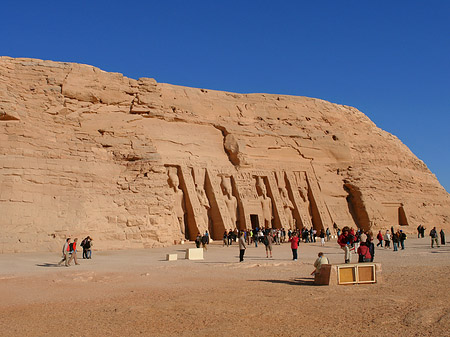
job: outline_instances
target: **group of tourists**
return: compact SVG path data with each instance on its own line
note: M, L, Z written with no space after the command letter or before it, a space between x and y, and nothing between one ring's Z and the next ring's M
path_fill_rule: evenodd
M440 247L438 240L438 233L436 227L432 227L434 228L430 231L431 244L431 248L434 248L434 244L436 244L437 247ZM441 245L445 245L445 234L442 228L441 231L439 233L441 244Z
M438 238L440 237L441 246L446 244L445 233L442 228L438 234L438 232L435 226L430 231L429 235L431 239L431 248L434 248L435 244L437 246L435 247L440 247ZM424 226L420 224L417 228L418 236L418 238L424 238L425 234L425 230L426 228Z
M71 238L67 238L63 246L62 251L62 258L58 265L59 267L64 263L65 266L68 267L70 266L72 261L74 261L75 265L79 265L77 257L78 239L79 238L75 238L72 243ZM92 248L93 244L91 236L87 236L81 243L80 245L83 249L83 259L91 259L92 253Z

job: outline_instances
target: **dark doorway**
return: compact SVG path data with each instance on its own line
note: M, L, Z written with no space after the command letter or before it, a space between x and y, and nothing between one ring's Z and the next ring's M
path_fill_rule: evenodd
M250 218L252 227L252 229L259 228L259 219L257 214L250 214Z

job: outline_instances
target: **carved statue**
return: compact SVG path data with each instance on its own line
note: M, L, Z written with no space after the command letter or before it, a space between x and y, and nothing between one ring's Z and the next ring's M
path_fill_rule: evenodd
M263 181L260 176L258 178L257 185L261 192L261 196L259 198L262 207L263 213L263 219L264 227L267 228L271 228L272 226L272 221L273 217L272 212L272 201L267 195L267 194L266 188Z
M225 201L228 211L229 212L232 224L232 228L236 226L237 216L237 199L232 194L232 188L231 183L229 179L223 176L222 179L222 185L226 196Z
M283 203L284 210L288 223L288 227L292 230L296 229L295 228L294 220L292 212L294 208L293 204L289 198L287 190L284 186L283 188L280 188L280 193Z
M185 229L184 218L185 210L184 195L183 191L179 187L179 179L177 173L177 168L169 168L169 182L172 187L174 192L173 196L174 202L174 208L175 214L177 218L180 229L182 235L185 236Z
M196 183L195 185L195 189L197 194L197 197L201 207L201 210L200 210L204 228L198 229L201 230L204 234L204 231L208 230L208 226L209 222L208 213L210 206L208 199L204 190L200 185Z

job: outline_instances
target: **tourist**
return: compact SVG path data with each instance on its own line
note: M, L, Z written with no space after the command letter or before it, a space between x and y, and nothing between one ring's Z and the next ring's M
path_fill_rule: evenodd
M438 241L438 234L436 230L436 227L432 227L434 228L430 231L431 243L431 248L434 248L434 243L436 243L436 246L439 247L440 247Z
M240 262L243 262L244 256L244 255L246 248L245 242L244 233L242 232L239 239L239 243L240 257Z
M324 246L325 242L325 233L323 229L322 228L319 235L321 242L321 246Z
M82 258L84 259L88 259L91 257L88 257L88 252L90 251L91 245L91 240L89 236L87 236L81 243L80 245L83 249L83 254Z
M406 241L406 235L401 229L398 234L399 238L400 245L402 250L404 250L405 249L404 244L405 239Z
M200 248L200 244L201 244L202 237L199 232L198 233L195 240L196 248Z
M233 233L231 229L228 231L228 235L227 237L228 241L228 245L232 245Z
M390 248L390 244L391 238L389 230L386 230L386 232L384 236L385 246L385 248Z
M223 248L226 244L227 248L229 246L228 243L228 233L225 229L223 236Z
M202 247L204 251L207 251L207 245L209 241L209 238L207 230L204 235L201 237L201 241Z
M330 240L331 232L330 231L328 227L327 227L326 231L327 241L328 243Z
M418 227L417 226L418 238L420 238L421 234L421 229L422 225L420 223Z
M445 234L442 228L440 232L441 244L443 245L447 244L445 242Z
M361 231L359 228L356 233L354 232L353 228L351 228L350 233L353 237L353 244L352 244L354 251L355 254L357 254L357 250L360 244L361 240ZM364 234L363 232L362 234Z
M272 235L268 233L267 232L264 236L263 242L265 246L266 252L266 258L269 258L269 252L270 254L270 258L272 258L272 245L274 241Z
M86 253L87 259L91 259L92 255L93 239L89 236L88 235L87 249Z
M398 232L394 232L392 235L393 249L393 251L398 251L398 249L399 237Z
M291 243L291 248L294 262L295 261L297 261L298 255L297 256L297 251L298 247L299 239L297 235L297 232L293 232L289 240Z
M258 247L258 228L255 228L253 231L253 240L255 244L255 247Z
M328 258L323 255L323 252L319 252L318 255L318 257L314 263L315 270L310 274L312 275L321 273L320 272L321 266L325 264L329 264L329 262Z
M69 245L70 249L70 250L71 255L69 260L68 262L69 267L71 262L74 259L75 265L79 265L78 261L77 263L77 244L78 238L75 238L73 243Z
M62 259L58 264L58 266L62 266L61 265L64 261L66 267L70 266L68 264L70 256L70 244L71 238L67 238L63 246L62 251Z
M367 237L366 244L369 249L369 250L371 257L370 262L373 262L375 253L375 246L373 242L373 234L370 230L367 235Z
M359 256L358 262L371 262L371 258L372 258L369 247L369 242L367 241L365 242L361 242L360 246L358 247L357 252Z
M350 231L349 227L345 226L342 230L342 234L338 237L338 243L345 253L345 263L350 263L350 257L351 259L350 252L351 246L353 243L354 237L351 233L350 235Z
M424 238L425 234L425 229L426 229L422 224L421 229L421 238Z
M378 242L376 246L378 247L379 246L383 247L383 236L381 232L381 231L380 229L378 235L377 233L377 238Z

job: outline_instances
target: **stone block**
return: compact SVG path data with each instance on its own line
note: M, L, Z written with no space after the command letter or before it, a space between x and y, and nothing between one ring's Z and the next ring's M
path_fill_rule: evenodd
M176 254L166 254L166 261L176 261L178 259L178 255Z
M189 260L203 260L203 248L188 248L190 249L186 249L186 253L185 258Z

